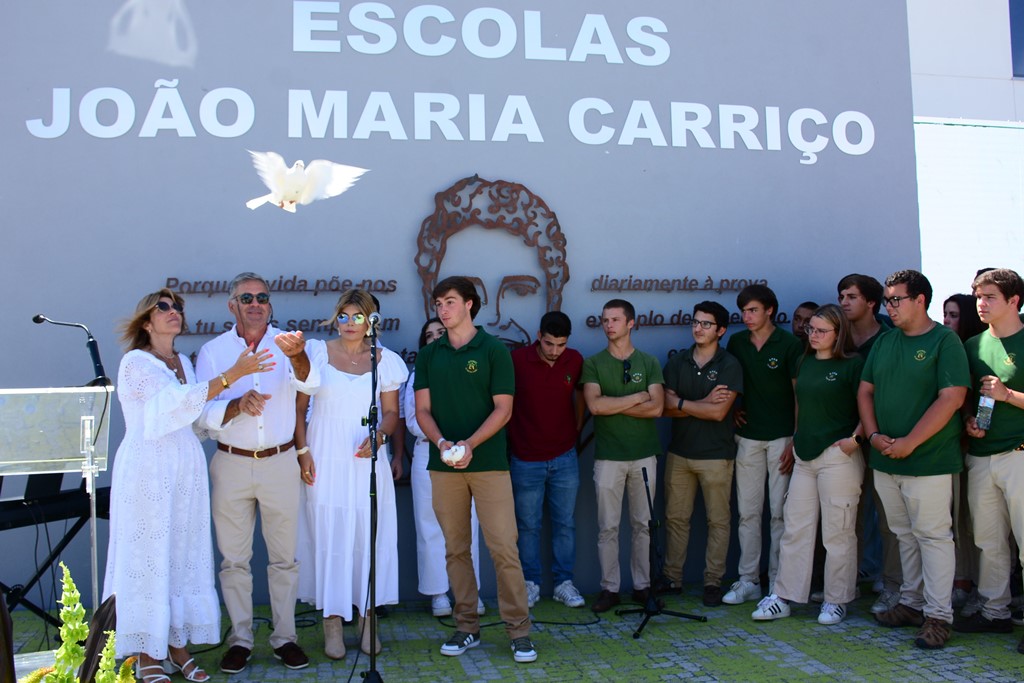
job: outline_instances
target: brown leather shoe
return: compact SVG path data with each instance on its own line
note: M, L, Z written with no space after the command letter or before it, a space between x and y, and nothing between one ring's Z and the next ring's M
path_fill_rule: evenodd
M641 589L634 589L631 594L632 601L641 605L646 605L650 592L650 588L645 588Z
M251 649L239 645L235 645L230 647L221 659L220 666L221 671L231 674L235 674L244 671L251 655Z
M591 608L593 612L598 613L605 612L620 604L619 593L606 590L602 590L600 594L593 604Z
M877 622L885 626L892 628L909 626L920 627L924 625L925 619L922 611L910 607L902 603L898 603L895 607L884 612L874 614L874 616Z
M915 646L922 649L942 649L951 637L951 625L945 622L935 618L929 617L925 621L922 627L919 631L915 639Z
M309 664L309 660L300 646L293 642L290 642L274 650L274 656L283 663L286 668L294 670L306 668Z
M679 594L682 592L682 588L681 584L673 581L662 576L655 581L653 585L656 595L675 594Z

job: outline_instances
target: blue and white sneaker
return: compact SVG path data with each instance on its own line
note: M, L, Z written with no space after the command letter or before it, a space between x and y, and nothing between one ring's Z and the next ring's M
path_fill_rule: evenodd
M475 647L480 644L480 638L479 634L469 633L456 630L452 637L441 646L440 653L447 656L459 656L469 649Z

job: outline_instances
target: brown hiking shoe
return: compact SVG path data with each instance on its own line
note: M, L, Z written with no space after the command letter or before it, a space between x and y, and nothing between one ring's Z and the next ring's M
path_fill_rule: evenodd
M942 649L951 636L951 625L935 618L930 617L925 620L924 624L918 633L915 639L915 646L922 649Z
M910 607L902 603L898 603L896 606L888 610L874 615L877 622L885 626L892 628L909 626L920 627L926 622L922 611Z

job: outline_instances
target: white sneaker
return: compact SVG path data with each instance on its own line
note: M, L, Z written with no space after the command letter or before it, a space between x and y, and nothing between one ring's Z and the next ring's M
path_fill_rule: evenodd
M759 584L753 583L741 579L732 584L729 591L723 596L722 601L727 604L736 605L750 600L761 599L761 594Z
M823 602L818 618L818 623L824 625L834 625L839 623L844 619L846 612L845 606L838 604L827 602Z
M787 602L774 594L771 594L759 601L757 609L751 614L752 619L760 621L774 620L790 616L790 608Z
M459 631L455 631L451 638L443 644L440 649L441 654L447 656L459 656L469 649L480 645L480 635Z
M452 607L447 594L443 593L432 596L431 603L431 609L433 617L441 617L450 616L453 612Z
M530 609L537 603L540 597L540 586L531 581L525 581L527 596L527 605Z
M555 587L553 594L553 598L569 607L573 608L582 607L586 602L571 580L566 580Z
M481 598L478 597L477 612L478 616L482 616L486 614L486 608L484 603Z
M886 589L880 593L878 598L872 606L870 611L875 614L884 613L894 608L900 602L900 595L899 591L894 591Z

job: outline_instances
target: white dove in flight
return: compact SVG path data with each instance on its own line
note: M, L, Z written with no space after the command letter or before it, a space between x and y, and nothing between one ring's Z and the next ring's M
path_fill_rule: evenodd
M253 210L267 202L272 202L284 210L295 213L297 204L308 205L314 201L339 195L346 191L367 169L332 162L320 159L312 161L307 168L301 160L296 161L291 168L287 167L282 156L273 152L264 153L249 151L258 174L271 192L246 202L246 206Z

